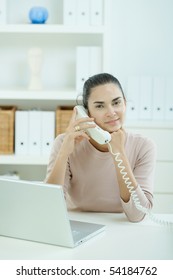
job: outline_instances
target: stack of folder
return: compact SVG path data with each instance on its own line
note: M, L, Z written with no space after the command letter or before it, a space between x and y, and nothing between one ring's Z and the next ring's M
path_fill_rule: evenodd
M80 26L83 25L87 26L91 25L94 26L98 26L103 24L103 0L64 0L63 3L63 24L72 26L76 25Z
M91 47L83 46L78 46L76 50L76 87L77 93L81 93L82 91L84 82L91 76L96 74L102 72L102 48L98 46L89 46Z
M55 136L55 112L51 111L21 111L17 110L15 116L15 155L34 155L38 156L43 155L49 155Z
M132 120L157 120L155 121L173 120L173 78L143 76L139 77L138 76L128 77L127 86L127 119Z

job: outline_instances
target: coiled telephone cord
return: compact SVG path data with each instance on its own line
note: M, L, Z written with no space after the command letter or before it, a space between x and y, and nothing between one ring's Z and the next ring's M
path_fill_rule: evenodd
M146 209L148 208L142 206L140 202L139 198L134 188L134 186L132 186L132 183L127 175L127 172L125 172L125 168L123 165L123 161L119 158L120 154L121 153L113 153L112 148L110 144L111 143L108 143L110 150L111 154L113 155L115 160L118 164L117 165L120 170L120 172L122 175L122 177L127 187L135 205L137 209L144 213L148 215L150 219L154 221L154 222L164 226L173 227L173 223L168 221L162 220L157 217L152 213L150 209Z

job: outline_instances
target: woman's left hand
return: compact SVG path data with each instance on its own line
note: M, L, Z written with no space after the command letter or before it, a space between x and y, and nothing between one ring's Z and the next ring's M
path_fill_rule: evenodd
M125 132L123 128L120 128L119 130L112 133L111 134L111 139L110 144L112 148L112 152L114 153L121 152L119 153L123 152L124 153L125 137ZM110 151L109 144L108 146L108 147Z

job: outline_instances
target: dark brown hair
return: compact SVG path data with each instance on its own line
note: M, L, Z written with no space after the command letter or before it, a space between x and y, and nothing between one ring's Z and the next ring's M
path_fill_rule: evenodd
M113 75L106 73L101 73L92 76L87 80L85 82L83 88L83 107L84 105L85 109L88 109L88 100L90 96L91 92L92 89L98 86L110 83L112 83L118 86L122 93L124 100L126 100L122 87L120 83L117 78L116 79Z

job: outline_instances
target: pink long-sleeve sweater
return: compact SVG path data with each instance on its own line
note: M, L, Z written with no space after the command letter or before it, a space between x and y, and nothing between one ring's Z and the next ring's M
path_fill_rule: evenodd
M69 157L66 170L65 183L63 187L68 206L73 204L73 208L83 211L110 212L124 212L130 221L139 221L144 218L144 214L136 208L132 198L126 203L120 198L119 188L117 178L115 164L110 152L100 152L86 139L76 145L74 151ZM129 132L126 133L125 151L134 175L138 184L136 191L141 203L141 205L147 208L152 208L153 202L153 189L154 173L156 157L156 148L154 143L150 139L140 135ZM54 165L58 153L64 137L64 134L60 134L55 140L53 145L47 170L47 179Z

